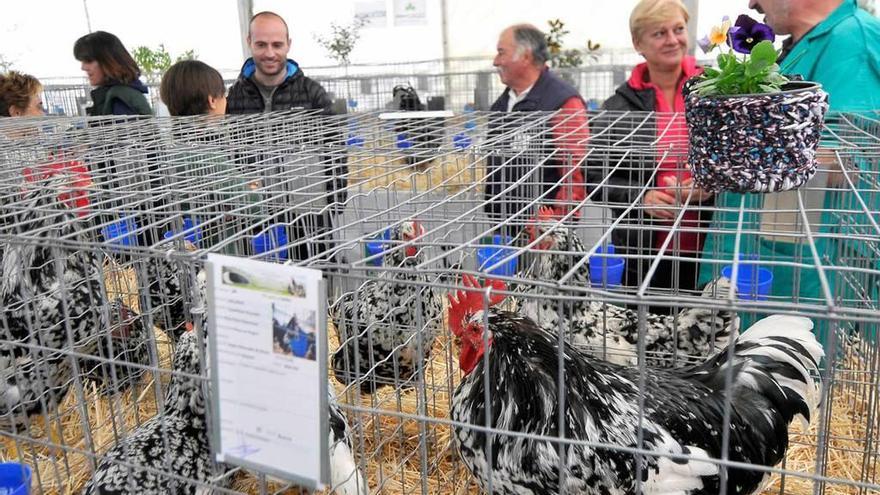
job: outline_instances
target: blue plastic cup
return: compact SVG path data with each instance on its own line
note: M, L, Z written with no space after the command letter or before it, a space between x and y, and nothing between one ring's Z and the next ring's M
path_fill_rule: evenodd
M102 228L103 237L106 243L121 246L135 246L138 244L137 239L137 234L134 233L138 227L134 218L125 218Z
M462 150L468 148L473 143L470 137L462 133L458 133L453 138L453 144L456 149Z
M396 144L397 148L402 149L408 149L412 147L413 143L408 137L407 133L401 133L397 135Z
M363 148L365 142L364 138L359 136L355 134L349 134L346 141L346 145L354 147L358 147Z
M30 487L32 473L30 467L24 464L9 462L7 463L0 463L0 494L7 495L28 495Z
M737 267L737 282L736 286L738 298L742 300L766 300L771 291L773 279L773 274L771 270L760 267L756 264L746 264L740 263ZM732 280L733 269L733 265L723 266L721 272L722 276Z
M367 258L373 256L382 254L387 248L390 242L391 233L390 229L386 229L380 236L371 240L366 242L364 249L364 257ZM383 266L383 256L379 256L367 262L373 266Z
M509 246L511 240L510 236L497 235L493 235L490 242L484 244L478 248L476 253L477 259L478 270L485 271L511 254L515 253L515 249ZM493 275L504 276L512 276L517 272L518 257L515 257L487 272Z
M192 244L197 245L202 238L200 228L198 228L192 218L188 217L183 217L183 227L184 239ZM173 230L169 230L164 233L164 238L169 239L181 232Z
M298 332L296 336L290 339L289 344L291 351L294 356L302 358L306 356L309 346L309 340L308 335L304 332Z
M286 230L284 225L274 225L267 231L258 235L252 239L252 243L253 249L256 254L262 254L280 247L287 245L288 241ZM289 255L287 250L282 250L272 254L270 258L282 261L286 261Z
M601 245L594 255L589 258L590 272L590 280L592 285L608 288L618 286L621 284L625 267L625 259L618 256L613 256L615 253L615 248L613 244L609 244L606 251Z

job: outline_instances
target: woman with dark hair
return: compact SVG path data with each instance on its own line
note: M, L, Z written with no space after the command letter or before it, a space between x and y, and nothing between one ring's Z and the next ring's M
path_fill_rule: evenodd
M149 89L139 79L140 71L136 63L119 39L113 34L102 31L97 31L79 38L74 45L74 56L81 64L82 70L87 74L90 85L96 88L90 93L94 104L88 111L89 116L116 115L152 115L152 110L145 96Z

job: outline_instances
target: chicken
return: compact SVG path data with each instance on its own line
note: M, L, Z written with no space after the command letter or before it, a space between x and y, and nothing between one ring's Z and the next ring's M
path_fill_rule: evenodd
M151 338L141 316L136 313L120 299L116 299L109 304L110 322L109 332L101 333L98 349L98 356L106 361L84 358L79 359L79 367L83 376L97 383L99 393L108 395L125 391L136 384L146 372L148 367L154 365L151 355Z
M12 205L4 205L8 216L4 231L9 234L27 234L27 239L3 243L0 289L2 308L0 316L0 337L6 342L0 345L0 424L21 426L27 423L27 416L54 411L73 379L70 353L93 354L97 351L100 332L108 328L107 297L102 288L103 270L103 256L95 250L78 250L61 243L88 244L89 238L82 223L72 210L72 198L64 201L58 199L76 180L63 171L24 184L22 197Z
M146 259L146 281L139 281L139 286L146 288L141 307L148 308L153 315L152 321L154 325L168 335L172 341L176 341L188 328L188 324L192 324L192 317L186 307L187 302L190 298L186 297L184 290L185 286L181 280L182 268L180 264L173 259Z
M208 422L205 409L210 397L205 394L202 381L192 376L203 376L201 358L207 354L207 344L200 349L196 331L184 331L177 342L172 364L173 375L166 389L163 413L142 424L103 456L93 477L84 490L85 495L107 495L136 493L140 495L195 494L197 490L225 473L226 466L214 462L208 440ZM329 445L331 481L336 494L343 495L368 495L366 479L358 467L352 453L348 423L331 392L329 399ZM208 322L205 307L207 303L206 272L199 270L196 280L200 306L191 311L196 319L195 329L206 335ZM223 486L214 481L213 487Z
M342 297L331 310L331 317L338 333L340 346L332 356L332 367L336 378L347 385L356 381L364 392L373 392L378 387L410 381L426 360L442 323L443 304L438 294L427 283L427 276L414 269L423 259L423 252L416 244L417 239L424 235L424 229L417 221L406 221L393 228L390 244L384 255L384 266L389 267L401 267L405 270L384 272L380 278L366 282L354 293Z
M455 447L483 490L501 494L558 494L562 469L566 493L596 494L623 493L706 495L720 492L721 471L712 460L722 458L725 401L731 401L727 457L732 461L770 467L782 461L789 444L787 427L797 417L808 423L815 415L821 390L817 366L825 353L811 332L813 324L808 318L775 315L757 322L734 342L730 361L726 350L697 366L665 369L626 367L609 363L569 346L561 358L564 373L563 398L559 397L560 360L557 336L541 329L527 317L491 307L484 313L484 291L473 278L467 277L464 286L473 289L450 297L449 321L452 331L461 340L460 367L465 375L454 393L451 408ZM726 488L729 495L757 493L769 476L763 472L740 467L727 468ZM639 458L614 448L638 449L640 436L647 454ZM504 435L504 431L543 436L548 440ZM491 437L466 425L501 430ZM561 435L578 443L561 446L553 440ZM504 297L493 294L488 303L496 304ZM560 412L566 420L561 433L559 427ZM493 287L502 291L505 285L495 280ZM733 387L725 389L729 372Z
M212 459L207 430L205 397L202 381L187 375L202 376L200 351L196 332L191 331L182 333L175 349L172 366L174 373L166 389L163 412L142 424L127 437L121 440L101 458L93 478L85 488L84 494L100 494L105 495L137 493L141 495L182 494L196 494L197 485L192 482L206 483L222 472L222 468Z
M561 302L558 298L563 292L548 286L519 284L518 310L545 330L554 333L561 329L569 335L571 344L582 346L597 356L620 365L636 365L638 360L639 316L637 311L616 305L589 300L585 297ZM739 319L735 310L721 311L704 308L685 308L676 315L663 315L647 314L645 336L646 361L648 365L666 367L699 361L725 348L739 332ZM549 211L542 208L537 222L530 228L533 240L540 238L536 249L550 252L540 254L529 269L518 275L521 279L557 282L580 261L587 251L575 232L564 226L558 225L545 230L539 225L549 220ZM721 277L703 288L702 295L705 299L726 297L731 289L730 280ZM565 285L589 287L589 265L585 264L574 272ZM550 297L530 297L531 294Z
M338 405L336 398L330 390L329 397L329 448L331 483L331 488L337 495L367 495L369 491L366 478L357 465L353 455L350 434L350 428L346 417Z

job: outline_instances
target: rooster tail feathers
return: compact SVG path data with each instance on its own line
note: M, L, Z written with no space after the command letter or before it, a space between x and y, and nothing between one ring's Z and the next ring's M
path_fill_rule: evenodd
M813 322L807 318L794 316L774 315L758 321L739 337L734 349L735 363L743 367L737 378L738 385L751 388L763 394L783 411L792 411L792 416L785 419L790 422L797 414L808 424L819 404L821 381L819 373L819 363L824 356L824 351L812 332Z

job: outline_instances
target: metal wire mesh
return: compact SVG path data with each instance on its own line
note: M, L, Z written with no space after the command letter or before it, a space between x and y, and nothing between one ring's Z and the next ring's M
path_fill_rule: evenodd
M633 366L628 376L642 406L650 401L661 369L705 361L763 315L809 316L824 347L822 405L807 430L792 429L789 456L779 467L750 467L775 473L767 493L867 493L877 490L877 420L880 227L880 121L876 115L836 115L827 126L823 170L805 187L792 193L718 198L698 204L687 199L685 188L669 186L686 203L667 221L653 218L642 201L662 173L684 178L687 148L678 120L651 114L591 113L584 124L553 114L471 112L457 115L408 118L367 111L333 118L297 111L230 118L0 120L0 241L4 250L4 313L0 343L5 361L4 457L34 466L34 493L74 492L111 464L149 471L181 492L198 484L226 493L278 493L294 489L260 475L206 462L204 470L178 468L172 455L151 459L107 453L151 427L167 453L180 412L168 400L180 387L209 395L202 334L191 345L189 368L171 363L185 358L187 327L204 328L199 275L204 254L211 252L321 268L329 283L331 382L349 423L348 441L372 493L465 493L506 489L504 455L487 464L494 481L478 483L460 456L462 438L480 434L494 445L528 441L568 455L587 447L645 460L656 459L644 426L651 412L636 406L633 443L624 446L559 427L513 429L495 424L488 413L478 425L453 422L450 411L464 401L455 390L474 375L459 371L463 336L454 334L447 297L467 273L505 281L507 298L498 306L532 318L559 342L545 365L559 373L550 386L497 383L472 405L528 417L527 401L509 391L519 386L535 404L564 394L579 379L562 366L561 347L587 359ZM757 266L776 275L768 295L741 281L743 270ZM719 423L725 439L717 459L735 475L737 437ZM685 239L712 235L744 257L715 248L699 253ZM586 199L557 194L573 185L573 163L585 171ZM573 480L580 474L561 457L534 460ZM555 398L563 416L581 405ZM805 279L819 280L815 294L799 291ZM736 400L722 400L725 417L736 412ZM740 280L717 283L728 267ZM556 484L531 488L545 493L564 490ZM610 419L597 422L598 431L615 429ZM528 367L511 356L511 373ZM599 405L615 400L600 394L590 399ZM572 144L583 148L583 156L570 154ZM472 373L490 376L488 366ZM487 352L486 363L502 357Z

